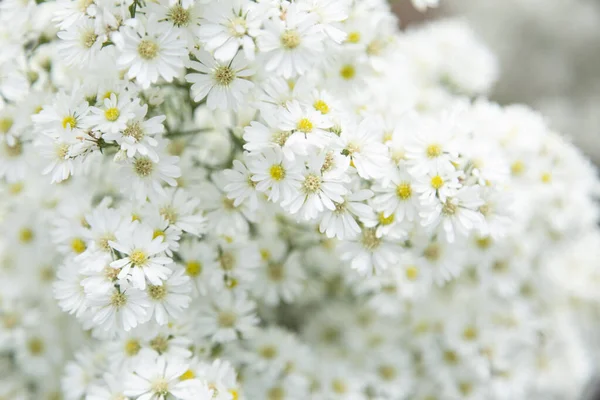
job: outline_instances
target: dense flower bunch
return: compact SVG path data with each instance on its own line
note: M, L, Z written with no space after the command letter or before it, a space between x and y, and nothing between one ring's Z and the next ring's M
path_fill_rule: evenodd
M591 268L583 264L575 282L565 282L581 244L598 242L593 197L597 182L592 168L575 148L549 129L542 117L521 105L504 108L476 97L488 91L497 74L494 58L461 22L447 21L401 33L386 3L378 0L220 1L86 1L28 2L5 0L1 6L0 95L2 242L0 278L0 374L10 378L0 383L0 397L56 399L269 399L543 399L576 397L589 375L584 342L574 324L573 299L594 302ZM417 6L436 5L436 1L418 1Z

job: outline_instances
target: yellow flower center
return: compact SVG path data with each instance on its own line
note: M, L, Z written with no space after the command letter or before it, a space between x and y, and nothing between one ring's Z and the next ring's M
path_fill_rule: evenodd
M315 109L319 111L323 114L328 114L330 110L328 104L322 100L318 100L314 102L313 106Z
M298 121L297 126L297 130L301 131L305 133L311 132L313 129L313 123L307 118L303 118Z
M146 254L143 251L135 249L129 256L130 259L133 265L138 267L142 266L147 262L148 258Z
M113 108L106 109L104 114L106 119L111 122L113 122L117 120L119 118L120 114L119 110L115 107L111 107Z
M359 42L361 38L361 34L359 32L353 31L355 32L350 32L347 36L347 42L356 44L357 43Z
M293 30L287 30L280 36L281 43L286 50L292 50L296 48L300 45L301 41L301 39L300 35L297 31Z
M346 80L350 80L354 78L356 74L356 72L355 67L349 64L342 66L339 72L341 77Z
M75 253L79 254L83 253L86 249L86 244L82 239L78 238L74 238L71 242L71 248Z
M433 188L437 190L441 188L443 186L444 182L442 178L438 175L432 177L430 183Z
M187 380L195 378L195 374L192 370L188 369L181 375L179 379L182 380Z
M217 84L221 86L229 86L234 80L236 76L235 71L229 66L224 65L217 67L214 71L214 79Z
M175 26L180 27L184 27L188 25L190 21L190 11L185 9L181 5L177 4L171 8L168 12L168 17Z
M1 119L0 120L0 132L6 134L10 130L13 125L14 122L13 119L9 118L3 118Z
M382 211L380 214L379 212L378 219L380 224L385 226L393 223L395 219L395 215L393 213L386 217Z
M67 125L68 126L72 129L76 127L76 118L73 116L70 115L63 118L62 123L62 127L65 129L67 129Z
M396 189L396 193L399 198L403 200L405 200L409 199L412 195L412 188L410 184L411 183L404 182L400 184L399 184Z
M511 166L511 172L513 176L518 176L522 175L525 170L525 164L521 161L515 161Z
M34 237L34 233L31 229L27 228L24 228L20 230L19 235L19 240L23 243L28 243L32 241Z
M426 149L426 154L428 158L435 158L439 157L442 153L442 149L440 145L436 144L430 144Z
M274 165L270 167L269 173L272 179L276 181L280 181L284 179L285 177L285 172L284 168L280 165Z
M141 346L138 340L134 339L131 339L126 342L125 347L125 351L126 355L130 356L134 356L138 354L141 349Z
M142 59L147 60L151 60L155 58L158 54L159 47L158 44L153 41L146 39L141 40L138 46L138 53Z
M141 177L145 177L150 176L154 168L154 163L147 157L140 157L135 160L133 165L135 173Z
M406 278L411 281L415 281L418 277L419 273L419 271L417 267L413 265L412 265L408 267L407 268L405 272Z
M148 294L151 299L159 301L164 299L167 295L168 294L166 289L163 285L157 286L159 285L149 285L148 288Z
M188 261L186 264L186 273L189 275L194 277L199 275L202 271L202 266L200 262L196 261Z

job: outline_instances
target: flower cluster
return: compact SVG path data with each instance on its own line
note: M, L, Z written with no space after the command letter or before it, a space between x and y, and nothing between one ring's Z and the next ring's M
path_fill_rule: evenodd
M569 305L573 297L594 304L592 289L576 290L594 276L586 263L573 284L564 282L580 244L597 242L594 170L573 146L549 129L542 117L523 106L502 107L481 99L497 75L495 59L462 22L447 21L401 33L385 1L333 0L262 1L238 0L78 1L32 2L5 0L1 6L2 34L0 132L1 223L0 262L0 373L12 379L0 385L0 396L98 400L121 399L239 399L523 399L574 398L590 374L580 330L565 326L578 315Z

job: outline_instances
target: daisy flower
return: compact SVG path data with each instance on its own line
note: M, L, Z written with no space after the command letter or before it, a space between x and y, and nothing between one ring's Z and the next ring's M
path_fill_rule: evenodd
M198 102L207 97L207 105L211 110L220 109L225 110L230 108L237 109L238 105L243 102L245 95L255 86L249 79L255 73L249 68L248 63L241 52L229 62L222 62L216 61L207 51L197 51L193 53L198 61L191 61L188 66L199 73L191 73L186 75L186 80L192 84L191 89L191 93L194 101Z
M372 204L375 211L383 213L383 217L387 218L393 215L395 220L399 222L406 220L413 221L417 215L420 205L417 194L414 190L414 178L404 170L394 169L386 185L374 184L373 189L375 195L372 200Z
M179 158L175 156L164 156L160 155L158 162L153 161L149 156L137 156L133 158L125 160L125 165L124 172L120 177L123 183L122 188L125 193L130 197L142 200L150 195L159 194L164 194L163 182L171 186L177 186L176 178L181 177L181 171L178 165L177 165Z
M185 271L186 275L190 277L193 286L199 294L206 295L210 287L210 279L219 267L219 255L217 251L216 246L206 242L198 242L190 240L182 242L178 253Z
M199 199L191 196L189 192L180 188L166 188L163 194L159 194L151 196L150 201L152 205L156 206L161 216L167 221L169 225L174 227L181 231L189 233L198 237L206 231L206 220L202 214L200 206L201 203Z
M118 132L108 132L103 135L104 141L116 141L129 158L133 158L137 154L150 157L153 162L159 162L159 157L156 150L159 143L155 137L163 133L164 129L163 123L166 118L164 115L156 116L149 119L145 119L148 109L148 104L141 106L134 106L131 110L133 114L128 120L123 128Z
M282 150L272 149L267 149L262 152L255 158L249 160L249 168L252 173L251 179L256 185L256 190L268 193L268 199L274 202L284 201L290 198L294 192L299 189L303 167L301 163L291 161L284 158Z
M307 161L307 166L299 181L300 185L294 192L290 198L282 202L282 206L292 214L300 213L304 220L311 220L316 218L326 209L333 210L337 209L335 203L343 203L344 199L343 197L348 191L344 184L350 181L349 177L346 173L348 166L348 160L345 158L335 160L327 154L322 153L311 157ZM333 163L337 165L326 165Z
M107 39L105 34L99 35L96 32L95 24L93 20L88 18L84 18L74 25L63 31L58 32L57 35L61 40L58 46L58 52L67 65L74 65L80 67L84 67L88 66L95 61L102 47L103 42Z
M197 30L197 34L201 42L205 45L205 49L213 53L216 59L220 61L228 61L234 58L240 47L248 60L254 60L256 48L254 41L262 24L263 17L257 12L254 3L235 0L225 0L210 6L204 15L202 24Z
M224 290L217 293L212 293L209 300L203 305L195 321L198 333L216 343L223 343L232 341L240 337L246 337L254 333L259 320L255 313L255 303L247 297L246 292L235 292L228 290Z
M121 270L118 275L119 279L127 279L131 281L134 287L142 290L146 289L146 280L152 284L158 286L162 285L164 280L168 278L172 271L164 265L172 264L172 259L161 254L167 249L168 244L163 242L162 236L154 237L153 229L148 226L140 224L134 224L131 229L123 230L116 232L116 241L108 241L111 247L121 253L123 257L111 263L111 267Z
M356 169L359 175L365 179L381 177L388 172L388 164L390 164L387 147L379 141L377 133L372 131L376 121L368 118L359 123L358 127L352 127L348 129L342 129L340 136L340 146L343 148L342 153L351 159L351 163Z
M118 96L112 92L109 98L104 99L103 104L103 108L93 107L90 108L91 114L86 117L85 121L87 125L100 131L114 134L125 129L129 120L135 116L134 111L135 105L126 96L122 95Z
M373 195L373 191L366 189L362 189L344 196L343 202L339 203L335 203L335 210L326 209L323 214L319 227L320 232L325 233L327 237L331 238L335 237L340 240L355 238L361 231L361 229L356 219L365 220L374 218L374 214L373 209L364 201L370 199Z
M227 182L224 189L229 199L233 200L233 206L236 207L247 201L248 206L250 210L255 210L258 208L259 200L256 184L252 179L252 172L247 168L245 164L238 160L233 160L233 168L224 171L223 175Z
M150 305L148 298L145 292L132 287L122 287L112 286L101 292L91 294L88 296L90 306L93 310L92 319L93 323L104 331L112 333L117 332L121 329L127 331L148 320L148 309Z
M150 84L158 82L159 76L169 83L183 71L184 59L187 55L186 45L185 41L179 39L176 31L158 22L156 14L152 14L146 19L137 18L135 26L123 25L117 34L112 36L120 52L117 62L120 67L128 68L127 76L130 80L134 78L145 89L149 88Z
M291 149L295 154L302 155L308 154L309 145L317 148L322 149L330 143L334 136L329 130L333 125L329 118L319 111L312 108L304 107L297 101L287 102L285 107L278 110L280 117L279 128L284 132L293 132L285 141L285 145Z
M462 236L467 236L469 232L475 229L480 229L484 224L484 219L478 208L485 204L480 195L480 190L476 187L462 187L453 197L449 197L443 202L436 198L430 202L424 204L423 210L419 213L422 219L422 225L432 231L440 228L449 242L454 242L457 233Z
M149 316L154 315L156 322L160 325L164 325L170 320L179 318L190 304L191 298L189 294L191 291L191 286L189 277L183 274L186 272L181 268L176 268L172 274L160 285L148 285L146 290L150 303Z
M189 363L183 360L158 356L155 360L138 364L134 369L132 373L125 377L124 384L124 395L129 397L147 400L163 400L171 398L175 398L183 400L209 400L213 398L213 392L205 385L197 379L193 379L181 380L182 375L189 369Z
M150 15L155 14L158 21L162 24L168 25L179 37L180 39L184 39L188 46L188 48L192 48L197 42L196 33L200 25L202 14L204 8L200 1L194 2L171 0L157 0L159 1L149 3L146 7L141 9L140 12Z
M267 71L272 71L286 79L303 74L309 70L320 56L324 49L323 42L323 34L317 23L316 15L300 11L296 4L291 4L285 12L285 18L276 18L265 21L263 29L259 34L257 38L258 47L261 52L265 53L266 59L265 67Z
M351 267L362 275L369 275L376 274L381 271L385 270L397 262L398 254L402 252L400 246L388 240L384 237L377 237L375 228L365 228L360 235L353 240L342 242L339 248L340 256L342 260L350 262Z

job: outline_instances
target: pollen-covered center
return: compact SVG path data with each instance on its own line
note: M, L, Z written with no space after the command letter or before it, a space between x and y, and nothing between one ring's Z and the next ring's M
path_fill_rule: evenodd
M191 17L190 11L182 7L180 4L176 4L176 5L170 8L168 12L168 18L175 26L180 27L184 27L188 25L190 21Z
M372 228L367 228L369 229L364 229L362 233L361 242L364 248L371 251L377 249L381 243L381 239L376 236L376 230Z
M341 67L339 72L341 77L346 80L350 80L354 78L356 74L356 70L354 66L349 64L346 64Z
M214 71L214 79L217 84L221 86L229 86L234 80L236 76L235 71L229 66L224 65L217 67Z
M237 318L236 314L230 311L221 311L218 315L218 323L220 327L226 328L230 328L234 327L236 322Z
M5 117L7 118L0 118L0 133L1 133L5 134L9 132L14 123L13 119L11 118Z
M439 157L442 153L442 147L438 144L432 144L428 146L427 145L426 152L427 157L431 159Z
M229 23L229 32L230 32L232 36L239 38L243 37L246 34L247 30L246 21L244 18L240 17L236 17L236 18L231 19Z
M137 339L129 339L125 344L125 348L124 348L126 355L130 356L134 356L138 354L141 349L141 345Z
M113 122L117 120L119 118L120 114L119 110L115 107L112 107L105 110L104 114L106 119L111 122Z
M153 392L159 396L166 397L169 393L169 386L168 382L164 379L158 379L152 383L152 388Z
M330 110L328 105L325 101L321 100L318 100L314 102L313 107L317 110L321 112L323 114L328 114Z
M98 37L93 30L84 33L81 38L83 47L87 48L91 48L95 43Z
M148 256L141 250L137 249L133 251L132 251L129 257L133 265L139 267L143 266L148 260Z
M139 122L138 123L137 121L127 125L123 132L124 137L125 136L131 137L137 141L138 142L142 140L145 135L145 134Z
M384 216L386 215L382 212L378 214L378 220L380 224L385 226L389 225L393 223L395 219L395 215L393 213L388 216Z
M62 127L66 130L68 125L71 129L72 129L76 128L77 122L76 118L74 116L71 115L65 116L62 121Z
M452 202L450 198L446 200L446 201L442 206L442 213L447 216L451 216L455 214L458 210L458 206Z
M194 277L199 275L202 271L202 266L200 262L198 261L188 261L186 264L186 273L189 275Z
M269 173L272 179L276 181L280 181L284 179L285 177L285 170L281 165L277 164L278 165L272 165L269 170Z
M138 53L142 59L147 60L151 60L157 57L159 49L159 45L156 42L146 39L141 40L138 46Z
M148 290L148 294L151 299L156 300L163 300L167 295L167 291L164 285L149 285Z
M322 181L320 177L314 174L310 174L305 177L305 179L303 183L303 191L310 194L315 193L320 189Z
M295 30L287 30L280 36L281 43L284 48L288 50L292 50L298 47L301 42L301 38L299 33Z
M432 176L430 183L433 188L437 190L441 188L444 184L444 180L438 175L437 175L433 177Z
M276 144L282 147L284 146L291 134L290 132L284 131L280 131L282 132L277 132L272 135L272 137L271 141Z
M314 126L311 120L307 118L303 118L298 121L297 126L297 130L301 131L302 132L307 133L312 131Z
M71 248L76 254L80 254L84 252L85 251L87 246L86 245L85 241L80 238L73 238L71 242Z
M127 302L127 298L125 294L120 292L115 292L111 297L110 303L113 307L118 308L120 308L124 306Z
M137 175L141 177L146 177L151 175L153 171L154 167L154 163L147 157L140 157L135 160L133 166L134 166L134 170Z
M402 182L397 186L396 191L397 196L401 199L404 200L411 198L412 194L412 188L409 182Z

